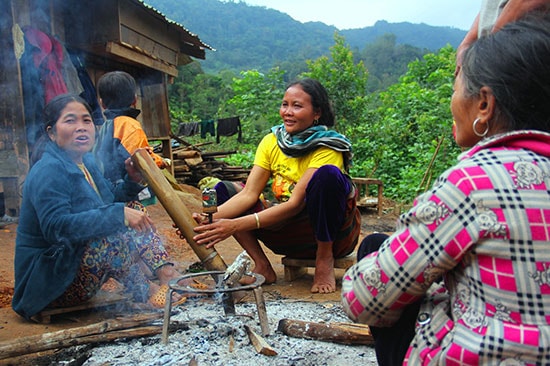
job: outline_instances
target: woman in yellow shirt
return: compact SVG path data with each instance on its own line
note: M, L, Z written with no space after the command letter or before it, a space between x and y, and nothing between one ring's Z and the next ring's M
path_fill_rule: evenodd
M276 273L260 245L259 240L275 253L288 256L292 258L315 259L317 263L311 292L330 293L336 290L334 271L334 259L345 256L354 251L360 231L360 214L355 204L356 191L350 178L346 173L351 154L351 144L346 137L328 128L334 126L335 118L326 89L315 79L303 79L290 84L286 89L279 112L284 123L272 128L271 133L265 136L258 147L253 168L242 190L229 182L221 182L216 185L219 207L211 224L194 215L202 224L195 228L197 243L211 247L232 235L248 253L255 263L253 271L264 276L268 284L276 281ZM277 202L268 208L258 203L260 195L271 178L272 190Z

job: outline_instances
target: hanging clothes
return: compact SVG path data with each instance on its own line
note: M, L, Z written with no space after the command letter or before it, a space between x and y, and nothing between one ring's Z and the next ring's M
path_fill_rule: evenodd
M78 76L76 69L72 63L68 53L64 46L54 37L32 27L25 27L23 30L25 43L24 52L21 56L20 63L21 71L28 144L32 146L36 140L36 134L40 127L41 119L41 112L44 106L54 97L60 94L71 93L78 95L84 90Z
M178 136L188 136L186 137L193 136L199 134L200 128L200 123L198 122L188 122L184 123L180 123L179 125L178 132Z
M221 142L220 141L220 136L232 136L238 133L238 139L237 137L238 142L242 142L242 135L240 119L239 117L229 117L231 118L218 119L217 124L217 143Z
M92 109L92 115L95 125L102 125L104 121L103 113L98 101L97 96L97 92L95 86L92 81L85 67L85 65L81 58L78 54L70 54L71 61L76 69L78 77L83 88L83 90L79 95L89 104Z
M211 136L215 136L216 133L214 120L210 119L206 120L202 120L201 123L201 138L206 138L208 132Z

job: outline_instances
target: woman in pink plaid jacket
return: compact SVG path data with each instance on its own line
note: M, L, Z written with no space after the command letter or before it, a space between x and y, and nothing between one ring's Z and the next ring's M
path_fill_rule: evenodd
M550 365L550 17L541 13L504 26L501 31L478 40L465 53L463 63L455 82L451 108L456 123L455 140L460 146L471 148L460 155L458 164L442 174L431 189L417 198L412 209L401 216L395 233L389 237L379 234L365 238L358 253L359 261L345 273L342 289L343 308L352 320L371 325L380 364L451 365Z

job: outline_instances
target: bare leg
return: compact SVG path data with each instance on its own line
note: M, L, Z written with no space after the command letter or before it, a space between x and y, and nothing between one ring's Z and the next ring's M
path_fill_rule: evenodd
M336 283L334 269L334 259L332 251L333 242L322 242L318 241L318 247L316 255L316 264L313 284L310 291L313 293L331 293L336 291Z
M265 277L265 284L270 284L276 282L277 276L269 260L261 247L259 242L252 232L241 232L234 234L234 236L241 246L248 254L254 262L255 265L252 271ZM246 284L247 280L243 280L243 284Z

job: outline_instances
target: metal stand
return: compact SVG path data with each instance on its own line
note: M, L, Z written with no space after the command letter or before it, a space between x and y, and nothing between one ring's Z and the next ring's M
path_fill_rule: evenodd
M205 272L195 273L185 275L181 277L171 280L168 284L169 289L166 294L166 299L164 311L164 316L162 334L162 343L168 344L168 335L172 306L172 295L174 291L202 294L222 294L222 304L225 315L235 315L235 307L233 299L232 292L252 290L254 293L262 334L265 336L269 335L269 326L263 292L261 285L265 282L265 278L261 274L252 273L249 275L255 278L255 282L249 285L244 285L233 287L227 287L223 286L222 279L225 271L209 271ZM178 285L180 281L191 278L203 276L212 276L218 285L214 288L210 289L198 289L185 285L186 286Z

